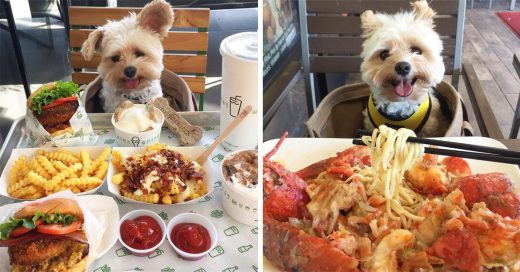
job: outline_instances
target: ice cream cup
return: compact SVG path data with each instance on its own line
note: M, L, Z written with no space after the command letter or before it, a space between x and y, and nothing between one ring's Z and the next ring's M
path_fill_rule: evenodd
M116 142L118 146L125 147L138 147L147 146L159 142L163 123L164 123L164 116L162 112L156 108L155 108L159 115L159 122L155 125L153 129L143 132L135 132L127 130L125 128L118 126L115 120L115 114L112 115L111 122L114 127L116 136ZM134 107L144 107L147 105L141 104L135 104Z
M222 202L224 211L235 220L241 223L254 226L258 224L258 186L255 188L249 188L241 184L234 183L229 180L226 180L223 169L221 167L221 174L223 179ZM252 151L250 150L239 150L229 154L224 158L223 162L230 158L234 154L246 151Z

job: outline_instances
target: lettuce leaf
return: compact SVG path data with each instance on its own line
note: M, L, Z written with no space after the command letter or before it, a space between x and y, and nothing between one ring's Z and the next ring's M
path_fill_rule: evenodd
M73 221L77 221L78 219L77 217L70 215L65 215L57 212L48 214L44 214L38 210L32 218L28 218L18 219L11 216L8 221L4 223L0 224L0 240L7 240L13 230L20 226L30 229L36 229L36 222L41 218L45 223L50 224L61 224L66 226L71 224Z
M76 95L79 91L79 87L76 83L72 82L66 82L58 81L56 84L56 88L52 91L46 87L43 88L43 90L32 98L32 104L31 109L35 115L40 115L42 111L41 107L48 104L52 103L55 99L70 97Z

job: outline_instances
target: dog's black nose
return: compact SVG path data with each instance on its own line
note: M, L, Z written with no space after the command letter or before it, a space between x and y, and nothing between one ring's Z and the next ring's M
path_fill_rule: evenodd
M398 62L395 66L395 70L397 73L398 74L402 76L405 76L409 74L411 70L411 64L407 62Z
M134 77L136 73L136 68L133 66L127 66L129 67L125 67L124 72L125 76L129 77L130 78Z

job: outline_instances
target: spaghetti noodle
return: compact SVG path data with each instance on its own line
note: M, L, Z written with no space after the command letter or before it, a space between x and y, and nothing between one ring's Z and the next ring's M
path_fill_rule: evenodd
M384 196L386 200L386 207L388 216L394 220L401 220L405 226L410 224L409 220L420 221L425 219L412 213L421 202L424 198L413 191L407 184L403 182L403 177L406 171L412 167L416 159L421 158L424 153L424 148L422 144L406 143L408 137L415 137L415 132L403 128L396 130L383 125L378 129L374 129L372 136L363 136L362 140L371 150L371 159L372 167L365 169L371 172L372 180L368 187L368 195L376 192Z

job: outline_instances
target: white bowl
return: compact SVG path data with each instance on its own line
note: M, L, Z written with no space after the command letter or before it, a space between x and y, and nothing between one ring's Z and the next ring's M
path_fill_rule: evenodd
M75 147L63 147L59 148L55 147L24 148L13 149L9 158L2 172L0 179L0 195L4 196L8 198L16 200L27 201L27 199L20 199L9 195L8 190L8 177L16 160L22 155L26 156L28 160L32 159L36 155L39 150L43 150L47 152L53 152L59 150L66 150L74 153L78 155L81 149L85 149L88 153L91 159L95 159L103 153L105 146L79 146ZM108 178L108 171L104 179L103 179L101 184L97 187L90 190L75 194L77 195L84 195L93 194L97 192L105 182L106 178Z
M107 174L107 183L108 191L112 194L125 202L137 203L144 205L155 205L164 206L168 204L152 204L139 201L124 197L120 191L120 187L112 182L112 177L119 173L114 164L110 162ZM197 203L200 199L204 198L212 192L214 188L214 183L217 179L216 174L209 160L202 165L205 173L205 177L204 181L208 192L198 198L183 202L171 204L169 205L180 205ZM170 147L174 150L182 154L187 158L193 161L205 150L203 146L193 146L189 147ZM125 157L133 155L146 153L146 147L141 147L137 148L131 147L116 147L111 151L121 153Z
M221 173L223 181L222 200L222 204L225 211L228 214L235 220L241 223L249 225L257 225L258 221L258 183L256 188L248 188L240 184L235 184L225 178L223 168L221 165ZM252 150L239 150L229 154L224 158L223 163L231 156L237 153L245 151L254 151Z
M139 210L134 210L124 215L120 220L118 230L118 239L133 255L138 256L146 256L150 254L156 250L163 242L166 236L166 225L162 218L159 215L152 211L141 209L137 209ZM125 243L121 237L121 233L120 228L122 223L127 219L132 220L141 216L149 216L155 219L158 223L161 229L162 233L162 237L159 243L153 247L149 249L139 250L141 249L135 249L129 246Z
M203 216L195 213L181 213L170 220L167 227L167 237L170 244L173 248L176 253L180 255L183 259L190 260L197 260L202 258L210 252L217 244L218 237L216 228L213 223ZM171 232L174 226L181 223L195 223L201 225L208 230L209 235L211 239L211 244L208 250L200 253L194 254L182 251L182 250L176 247L171 239Z
M159 142L163 123L164 123L164 116L162 112L156 108L155 109L159 114L160 120L153 129L148 131L142 132L134 132L126 130L117 126L114 118L115 114L112 115L111 121L113 126L115 130L116 138L116 142L118 146L125 146L136 147L147 146ZM144 107L147 105L141 104L135 104L134 107Z

